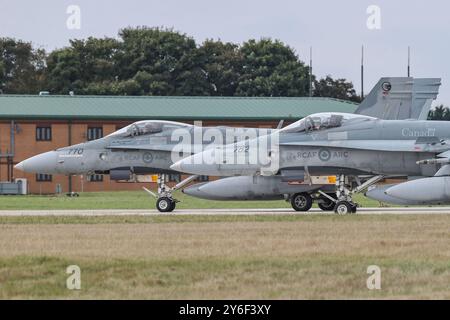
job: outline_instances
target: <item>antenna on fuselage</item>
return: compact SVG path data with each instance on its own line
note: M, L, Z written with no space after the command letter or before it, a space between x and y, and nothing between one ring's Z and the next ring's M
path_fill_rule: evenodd
M407 76L410 77L410 61L411 63L410 56L410 46L408 46L408 58L407 62L408 60L407 65Z
M312 85L313 87L312 80L312 46L310 46L310 55L309 72L309 97L312 97Z
M362 45L361 50L361 100L365 99L364 98L364 45Z

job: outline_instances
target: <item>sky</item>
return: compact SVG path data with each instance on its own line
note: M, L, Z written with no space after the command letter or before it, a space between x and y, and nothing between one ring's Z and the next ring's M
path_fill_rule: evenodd
M267 37L278 39L292 47L303 61L309 62L309 48L313 47L313 73L320 78L329 74L336 78L345 78L353 82L359 94L360 88L361 45L365 46L365 94L382 76L407 76L407 47L411 46L411 75L415 77L432 77L443 78L440 93L435 105L442 103L450 107L450 2L445 0L395 0L344 0L340 1L324 0L305 1L299 0L229 0L225 1L203 0L129 0L125 1L109 0L42 0L38 1L20 0L0 0L0 37L12 37L32 42L35 46L50 50L68 45L69 39L90 37L116 37L119 29L130 26L157 26L170 27L194 37L198 43L211 39L241 43L249 39ZM67 11L72 4L79 7L80 24L70 24L77 15Z

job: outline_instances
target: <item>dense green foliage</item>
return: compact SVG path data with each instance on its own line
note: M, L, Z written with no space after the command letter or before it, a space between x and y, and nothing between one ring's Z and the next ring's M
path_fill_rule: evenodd
M428 120L435 120L446 121L450 121L450 110L448 107L444 107L444 105L440 105L435 108L430 110L428 116Z
M192 37L169 29L140 27L120 29L118 38L90 38L82 40L71 40L69 46L46 53L40 49L36 49L29 43L9 38L0 38L0 90L4 93L22 93L35 94L41 90L49 91L53 94L67 94L71 91L80 95L151 95L210 96L307 96L309 92L309 69L292 48L279 41L266 38L244 42L240 45L217 40L207 40L198 45ZM334 80L329 75L324 79L317 80L312 74L314 85L314 96L332 97L355 101L359 100L351 83L343 79Z

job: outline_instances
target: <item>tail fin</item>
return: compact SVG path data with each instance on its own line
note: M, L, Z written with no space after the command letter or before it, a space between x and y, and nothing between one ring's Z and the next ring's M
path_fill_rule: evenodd
M441 83L441 78L422 78L400 77L382 77L369 94L358 107L355 113L376 117L381 119L392 120L411 119L426 120L433 100L437 97Z

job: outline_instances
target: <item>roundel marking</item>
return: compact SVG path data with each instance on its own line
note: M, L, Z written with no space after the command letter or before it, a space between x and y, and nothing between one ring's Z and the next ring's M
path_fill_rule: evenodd
M153 160L153 156L152 154L147 152L148 153L144 153L143 156L143 161L146 163L151 163Z
M382 86L383 91L388 92L392 89L392 86L390 82L384 82L383 81Z
M331 152L329 150L325 149L320 149L318 153L319 157L319 159L323 161L327 161L330 160L331 156Z

